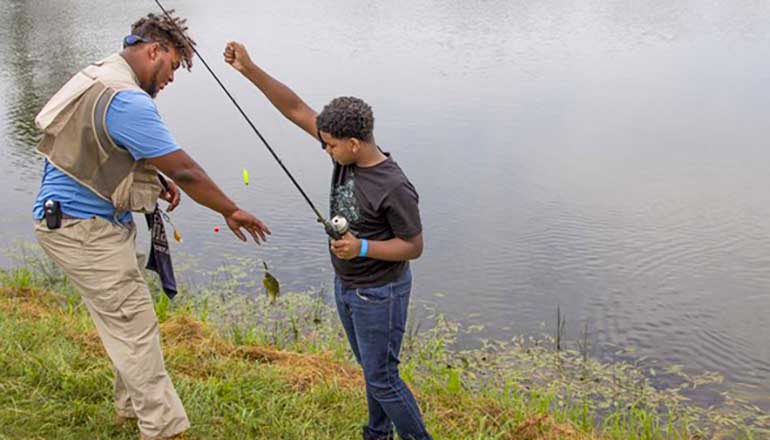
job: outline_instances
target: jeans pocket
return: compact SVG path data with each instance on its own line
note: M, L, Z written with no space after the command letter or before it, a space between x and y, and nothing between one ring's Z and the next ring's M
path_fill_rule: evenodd
M383 286L367 288L358 288L354 289L356 296L367 303L381 304L390 301L392 294L391 283Z

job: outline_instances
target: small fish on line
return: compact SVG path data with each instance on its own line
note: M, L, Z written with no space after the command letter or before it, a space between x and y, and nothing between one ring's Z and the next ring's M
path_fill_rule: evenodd
M263 260L264 272L264 277L262 283L269 298L270 298L271 304L274 304L280 292L280 287L279 282L268 270L267 264Z

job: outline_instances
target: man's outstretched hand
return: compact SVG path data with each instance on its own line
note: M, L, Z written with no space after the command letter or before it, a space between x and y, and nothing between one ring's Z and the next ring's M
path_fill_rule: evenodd
M245 211L238 209L229 214L231 215L224 216L228 226L235 235L242 241L248 241L241 230L241 228L245 229L253 238L257 244L261 244L261 241L266 241L266 235L271 234L270 230L259 219Z

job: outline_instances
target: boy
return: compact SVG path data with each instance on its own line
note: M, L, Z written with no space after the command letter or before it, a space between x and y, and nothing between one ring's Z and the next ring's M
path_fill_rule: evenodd
M348 220L351 231L340 239L331 241L331 257L335 272L335 299L339 315L353 351L364 372L370 421L363 429L363 439L368 440L393 439L393 424L401 438L409 440L432 439L425 428L418 406L411 392L401 379L398 370L398 357L404 333L412 279L409 261L422 255L423 243L417 193L398 165L376 145L373 133L374 118L370 106L358 98L342 97L334 99L318 114L308 106L288 87L271 77L252 62L244 46L231 41L225 48L224 59L252 82L284 116L321 142L322 146L335 162L332 181L330 216L341 215Z

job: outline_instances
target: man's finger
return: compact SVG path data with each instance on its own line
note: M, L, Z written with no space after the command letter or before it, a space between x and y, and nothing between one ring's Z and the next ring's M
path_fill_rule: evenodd
M252 234L258 234L261 239L261 240L265 241L266 239L265 233L263 231L260 227L254 227L252 230Z
M174 211L173 210L179 205L181 198L180 193L177 191L175 192L174 193L169 205L168 212Z
M263 240L266 239L266 235L271 235L271 231L269 229L265 224L258 220L258 229L259 227L260 234L263 238Z
M248 233L249 232L256 244L260 245L261 243L261 242L258 236L252 228L247 228ZM264 240L264 236L262 239Z
M260 228L260 224L259 221L255 219L254 221L249 223L246 227L246 228L253 237L254 235L255 241L259 242L258 238L257 240L257 235L264 241L266 238Z
M264 236L259 229L258 222L253 222L244 226L249 233L253 238L258 245L260 242L265 240ZM260 239L261 236L261 241Z
M230 227L231 231L242 241L247 241L246 238L240 230L240 228L234 228Z

